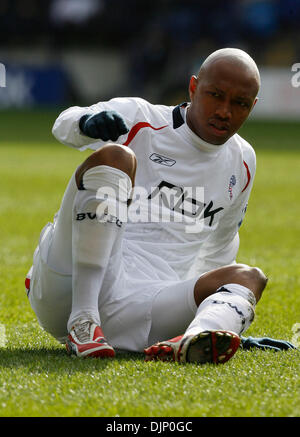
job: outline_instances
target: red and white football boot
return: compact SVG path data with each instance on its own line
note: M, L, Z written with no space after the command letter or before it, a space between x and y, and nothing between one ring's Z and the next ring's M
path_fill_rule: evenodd
M115 356L115 352L112 346L109 345L104 337L102 330L99 326L94 323L87 320L82 320L74 325L71 330L68 336L66 343L66 347L67 351L70 355L73 354L79 357L89 357L108 358L112 358Z
M145 361L159 360L164 361L176 361L182 363L186 363L186 362L203 364L206 363L216 363L214 364L224 363L232 357L238 349L240 344L240 337L236 334L230 331L214 330L204 331L196 335L192 335L184 337L183 335L179 336L167 341L159 342L149 347L144 350L145 356Z

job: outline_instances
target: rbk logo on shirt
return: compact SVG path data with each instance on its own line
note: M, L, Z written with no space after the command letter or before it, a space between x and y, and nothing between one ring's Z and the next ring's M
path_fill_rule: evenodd
M173 166L176 162L175 160L158 154L156 153L154 153L149 156L149 157L152 161L162 165L169 166L169 167Z
M158 196L160 197L165 207L188 217L200 218L200 215L202 215L202 219L209 217L209 226L211 227L213 223L215 215L225 208L221 207L213 209L213 202L212 200L207 204L193 197L188 196L184 189L181 187L177 186L165 181L161 181L161 183L148 195L148 200L154 199ZM168 196L168 191L170 195L171 190L173 192L173 196ZM186 209L187 205L191 207Z

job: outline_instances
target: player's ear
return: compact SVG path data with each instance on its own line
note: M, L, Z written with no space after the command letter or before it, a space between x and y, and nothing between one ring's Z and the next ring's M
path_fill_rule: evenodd
M189 88L189 93L191 101L192 101L197 88L198 80L197 76L193 75L190 79Z
M251 110L253 109L259 99L260 98L256 97L253 103Z

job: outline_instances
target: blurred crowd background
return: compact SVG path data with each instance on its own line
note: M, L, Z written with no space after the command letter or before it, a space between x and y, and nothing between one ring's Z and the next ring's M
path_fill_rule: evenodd
M187 88L190 75L196 73L205 57L215 50L224 47L238 47L247 51L271 80L274 94L280 80L286 80L285 89L280 91L289 100L296 90L291 85L291 66L300 61L300 1L294 0L96 0L0 0L0 62L6 66L6 87L0 90L0 107L29 107L43 105L65 105L74 104L87 105L116 96L141 96L155 103L171 104L188 99ZM268 96L272 97L271 86Z

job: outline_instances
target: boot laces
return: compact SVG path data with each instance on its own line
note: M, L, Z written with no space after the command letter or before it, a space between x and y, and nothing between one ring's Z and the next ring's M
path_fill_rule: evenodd
M91 322L87 321L84 322L79 324L75 327L74 328L75 333L79 341L83 343L91 340L90 336L90 332Z

